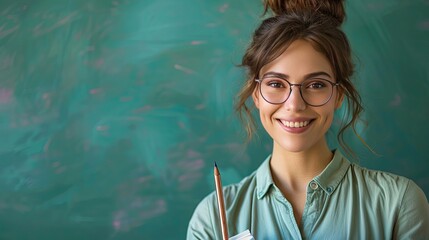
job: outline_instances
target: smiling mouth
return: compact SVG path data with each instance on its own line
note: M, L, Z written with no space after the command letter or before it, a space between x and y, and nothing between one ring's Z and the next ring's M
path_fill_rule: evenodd
M308 126L312 121L313 120L305 121L296 121L298 122L293 121L289 121L278 119L277 119L280 123L286 127L291 128L302 128Z

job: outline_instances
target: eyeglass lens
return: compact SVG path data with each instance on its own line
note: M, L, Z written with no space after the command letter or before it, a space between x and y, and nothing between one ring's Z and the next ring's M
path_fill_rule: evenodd
M292 84L300 88L300 92L303 99L307 104L315 106L319 106L324 104L328 102L332 96L333 90L333 83L329 81L324 79L317 78L315 79L308 79L304 81L300 84ZM289 82L283 79L275 77L269 77L261 79L263 80L260 83L260 90L263 98L267 101L274 104L279 104L285 102L289 97L291 93L291 85Z

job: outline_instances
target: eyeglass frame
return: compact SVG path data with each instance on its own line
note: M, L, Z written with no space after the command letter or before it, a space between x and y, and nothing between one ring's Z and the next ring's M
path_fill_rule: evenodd
M278 78L285 81L289 84L290 90L288 95L285 100L279 103L274 103L267 100L262 93L262 89L261 84L264 78L265 77L261 78L262 79L256 78L253 80L258 83L259 83L259 91L263 99L267 102L274 105L279 105L284 103L288 100L291 95L293 86L298 86L299 88L299 92L302 100L308 105L314 107L319 107L324 105L328 103L331 99L333 95L334 90L333 92L334 87L336 87L340 86L340 82L335 82L335 83L325 79L320 79L323 80L330 83L332 87L331 95L330 96L323 104L317 105L309 104L304 98L302 94L302 90L301 89L303 85L302 83L298 84L293 84L289 82L289 81L283 78L279 77Z

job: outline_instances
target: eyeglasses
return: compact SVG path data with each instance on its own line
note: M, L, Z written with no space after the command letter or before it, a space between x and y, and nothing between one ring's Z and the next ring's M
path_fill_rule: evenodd
M333 94L333 88L339 86L339 83L334 83L330 81L323 79L319 78L315 78L307 79L300 84L292 84L286 80L281 78L277 76L266 76L261 79L255 79L255 81L259 83L260 88L260 92L262 96L268 103L275 104L281 104L287 101L291 94L293 85L299 87L300 94L305 103L311 106L317 107L326 104L331 98Z

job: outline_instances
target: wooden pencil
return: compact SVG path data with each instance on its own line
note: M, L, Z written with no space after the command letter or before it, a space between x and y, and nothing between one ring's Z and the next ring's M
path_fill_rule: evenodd
M226 217L224 201L222 186L221 177L216 163L215 161L214 168L214 175L218 204L219 214L221 225L223 240L228 240L228 230Z

